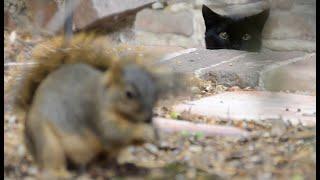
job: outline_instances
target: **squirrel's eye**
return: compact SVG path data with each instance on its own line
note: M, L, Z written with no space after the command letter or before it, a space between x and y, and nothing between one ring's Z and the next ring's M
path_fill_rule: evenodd
M226 32L223 32L219 33L219 36L220 38L225 40L229 38L229 36Z
M130 91L126 91L126 96L128 99L132 99L134 96L134 94Z
M242 37L243 40L247 40L251 39L251 36L248 34L244 34Z

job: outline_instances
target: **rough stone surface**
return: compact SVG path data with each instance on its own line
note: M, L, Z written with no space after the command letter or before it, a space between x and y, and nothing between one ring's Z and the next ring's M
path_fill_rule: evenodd
M204 28L205 30L203 18L201 12L198 10L192 10L192 8L188 8L180 11L185 12L189 12L192 16L191 22L190 22L193 26L188 27L182 31L190 31L188 30L187 29L193 29L192 32L193 30L192 36L186 36L181 34L171 33L158 33L146 31L139 30L135 28L135 39L136 43L142 44L145 45L150 45L173 46L180 46L185 48L198 47L204 47ZM166 10L168 14L176 14L178 13L173 11L169 8ZM181 17L178 22L182 22L185 21L185 17ZM162 28L173 29L170 27L160 27ZM155 22L152 22L157 24L158 19L155 19ZM142 21L144 17L142 17Z
M286 38L290 39L295 38L299 38L302 40L314 40L316 32L315 31L315 25L311 24L313 23L307 20L311 18L312 17L305 17L300 15L296 13L288 12L275 12L271 15L270 15L268 20L264 29L264 37L267 38L275 38L277 39L282 38Z
M208 80L213 80L220 84L227 86L239 86L243 88L250 86L251 87L255 87L259 86L259 81L261 73L271 68L281 67L295 62L302 61L309 57L310 54L296 51L290 52L264 51L260 53L255 53L233 50L214 50L198 49L196 50L160 61L159 63L164 64L178 71L186 73L192 73L201 78ZM315 71L309 72L315 75ZM272 79L271 82L276 81L276 79Z
M26 5L26 7L30 13L31 16L33 20L33 24L43 28L47 26L48 23L53 17L57 11L58 9L58 4L54 1L46 1L32 0L28 0L28 2Z
M251 15L256 14L269 7L269 5L268 1L264 0L248 0L228 1L212 1L208 0L204 3L211 9L219 14L229 16L247 16Z
M226 15L234 15L245 16L258 13L271 6L270 17L266 24L263 34L263 48L274 50L291 51L300 51L315 52L316 46L316 12L316 1L312 0L273 0L269 1L265 0L231 0L223 1L201 0L190 1L172 0L157 1L155 0L125 0L121 1L115 0L106 1L98 0L81 0L79 6L75 9L74 18L75 26L76 30L91 29L96 28L112 32L124 31L124 33L117 33L113 35L116 39L122 39L121 42L135 41L137 44L146 45L179 46L186 48L199 47L205 48L204 37L205 28L201 11L202 4L205 4L218 13ZM152 4L156 5L164 4L163 8L151 10L144 8L149 8ZM6 15L5 20L9 25L8 15ZM136 12L138 15L135 21Z
M182 11L177 13L173 13L164 11L153 10L149 9L144 9L137 14L135 24L135 29L138 30L147 31L157 33L170 33L187 36L191 36L193 32L193 21L191 12L187 11Z
M128 11L134 11L128 14L135 14L139 9L139 8L147 6L151 6L157 0L120 0L122 1L114 0L103 1L101 0L81 0L80 4L77 7L74 13L74 19L76 28L80 29L88 26L92 24L102 24L101 26L105 26L103 24L109 24L112 19L107 17L113 16L113 20L118 20L119 17L117 15L121 16L121 14L125 14L122 16L128 16L124 13Z
M156 2L152 4L152 9L163 9L164 7L163 3L159 2Z
M9 12L5 11L4 12L4 28L6 29L10 29L15 28L15 24L12 20L9 15Z
M208 0L203 2L208 5L213 10L218 13L223 15L240 16L245 16L258 13L269 7L271 7L270 16L265 25L263 36L263 46L269 49L276 50L296 50L314 52L316 48L316 44L315 40L316 34L316 1L312 0L301 1L281 0L273 0L269 1L261 0L225 1L210 1Z
M170 5L176 4L179 3L191 3L194 1L192 0L166 0L166 2Z
M292 64L285 64L279 67L269 67L271 68L266 67L263 73L261 73L260 82L266 90L277 91L283 90L298 91L309 91L316 92L316 54L312 53L307 56L304 60L291 63Z
M167 1L168 6L158 12L159 14L168 12L172 13L173 12L178 13L187 10L191 13L193 18L194 30L189 39L175 34L170 34L161 31L162 28L154 30L137 32L137 41L142 44L146 44L150 45L154 44L159 45L174 45L188 48L195 47L204 47L204 29L205 31L201 10L202 4L205 4L213 10L222 15L241 16L246 16L258 13L269 7L271 8L270 17L265 26L265 30L263 33L263 48L274 50L288 51L300 51L315 52L316 46L315 38L316 40L316 7L316 1L312 0L301 1L281 0L272 0L268 2L267 0L249 0L223 1L199 0L191 2L189 1ZM184 21L184 16L177 21ZM151 21L156 24L157 20ZM146 29L150 27L147 25Z
M18 17L25 13L26 5L25 1L13 0L5 0L3 1L4 9L4 28L9 29L17 28L15 27L20 24L17 24L17 19Z
M271 3L271 7L274 8L280 9L283 10L287 10L291 9L294 3L292 0L271 0L270 3Z
M263 47L271 50L282 51L298 51L315 52L316 50L316 42L314 41L303 40L295 39L264 39L263 42Z
M29 0L3 0L4 6L4 24L5 28L10 29L14 29L18 27L25 30L27 29L31 31L35 31L39 29L36 28L44 28L57 11L58 7L56 1L49 1Z
M146 54L152 54L152 58L157 59L161 59L167 55L167 54L171 54L176 52L179 51L183 50L183 48L176 46L136 46L132 45L132 49L140 49Z
M179 46L184 48L197 47L202 47L202 46L191 38L190 37L186 37L173 34L160 34L149 32L136 31L135 34L135 41L139 44L150 46L154 45L155 46Z
M311 96L281 93L275 93L259 91L236 91L234 92L228 92L209 97L203 98L199 100L184 103L174 106L175 111L180 112L187 111L191 113L216 118L228 120L230 119L235 120L252 120L256 121L267 120L276 120L274 119L289 121L294 125L300 124L307 126L316 126L316 96Z
M280 11L275 11L270 14L269 18L266 23L263 32L263 39L264 37L263 45L269 49L280 50L296 50L315 51L316 47L316 41L315 43L316 36L315 15L306 14L306 13L288 11L284 12Z

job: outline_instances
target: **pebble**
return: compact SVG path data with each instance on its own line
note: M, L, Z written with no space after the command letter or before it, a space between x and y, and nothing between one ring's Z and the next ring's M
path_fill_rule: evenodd
M228 163L234 167L239 168L243 165L242 164L241 161L231 161Z
M17 120L16 116L12 116L8 119L8 123L11 125L15 124L16 122L16 118Z
M92 178L88 175L85 174L80 176L76 179L81 180L87 180Z
M28 172L33 175L37 174L38 172L38 168L34 166L32 166L28 168Z
M296 143L296 145L303 145L304 144L304 140L298 140Z
M26 151L24 145L19 145L17 151L18 156L23 157L26 153Z
M202 147L200 146L195 145L191 145L189 148L190 151L196 153L201 152L202 151Z
M240 138L236 140L240 143L246 143L250 140L246 137L240 137Z
M248 147L249 151L252 151L256 149L254 145L251 145Z
M175 177L176 180L185 180L185 178L183 174L177 174Z
M288 141L289 138L288 135L282 135L279 139L279 141L284 142Z
M271 131L271 135L274 136L279 136L283 134L281 133L284 133L286 129L285 130L285 126L284 128L277 126L273 127L272 127Z
M266 180L272 179L272 174L270 173L264 173L257 179Z
M262 136L265 138L266 138L270 137L270 133L269 132L265 132L265 134L264 132Z
M152 4L152 9L163 9L164 7L163 3L159 2L156 2Z
M227 89L230 91L235 91L240 90L240 87L238 86L233 86Z
M251 162L258 164L262 163L263 161L262 157L255 155L257 156L252 156L250 159Z
M192 168L188 169L188 171L186 173L187 178L190 179L194 179L196 176L196 170L193 168Z
M144 145L147 150L152 153L155 154L159 151L158 150L157 146L154 145L150 143L147 143Z
M15 31L11 32L11 33L9 37L9 39L10 43L14 43L17 37L17 35Z
M219 92L221 92L227 90L227 87L226 87L222 85L217 85L216 87L216 91Z
M205 87L205 90L208 91L213 90L213 89L212 85L209 85Z
M24 177L23 179L28 180L34 180L36 178L32 176L26 176L28 177Z
M198 87L194 86L192 87L191 88L191 92L195 94L196 94L200 93L200 89Z

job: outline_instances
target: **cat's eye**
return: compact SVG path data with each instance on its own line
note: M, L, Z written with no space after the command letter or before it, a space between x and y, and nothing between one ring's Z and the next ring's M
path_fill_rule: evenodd
M219 36L220 38L225 40L229 38L229 36L226 32L223 32L219 33Z
M244 34L242 37L243 40L247 40L251 39L251 36L248 34Z

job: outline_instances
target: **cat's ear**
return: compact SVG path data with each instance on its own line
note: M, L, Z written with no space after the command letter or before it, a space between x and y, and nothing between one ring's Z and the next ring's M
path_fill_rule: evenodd
M208 28L208 29L213 26L214 26L218 23L223 19L224 19L223 16L220 15L214 12L208 7L206 5L202 5L202 13L205 23L206 28Z
M267 9L263 11L258 14L254 15L250 18L255 25L258 26L259 29L262 30L267 19L268 19L269 15L270 9Z

